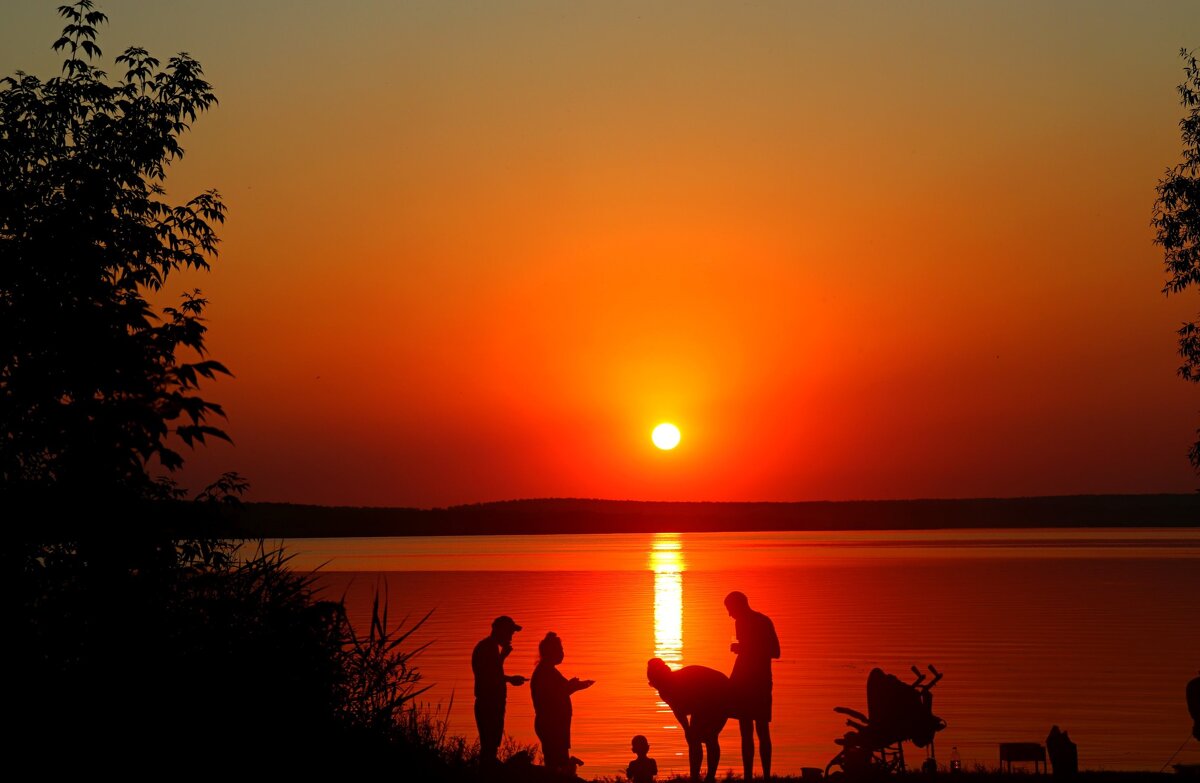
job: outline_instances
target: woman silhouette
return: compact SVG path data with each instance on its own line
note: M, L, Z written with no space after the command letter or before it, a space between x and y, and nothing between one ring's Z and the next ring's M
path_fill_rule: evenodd
M539 662L532 675L531 692L535 715L534 729L542 747L545 767L552 772L574 775L577 761L569 755L572 712L571 694L591 686L595 681L576 678L566 679L555 667L564 660L564 652L561 640L555 632L549 632L539 644Z

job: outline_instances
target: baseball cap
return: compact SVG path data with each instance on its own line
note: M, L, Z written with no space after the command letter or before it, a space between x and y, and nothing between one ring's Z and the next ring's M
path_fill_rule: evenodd
M491 626L494 628L509 628L514 631L518 631L522 630L522 626L518 625L509 615L501 615L494 619Z

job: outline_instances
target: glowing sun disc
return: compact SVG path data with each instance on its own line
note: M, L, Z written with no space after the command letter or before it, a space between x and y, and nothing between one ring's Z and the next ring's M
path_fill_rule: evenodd
M681 436L679 430L675 425L668 423L663 423L656 426L652 433L652 440L657 447L662 450L669 450L675 448L680 441Z

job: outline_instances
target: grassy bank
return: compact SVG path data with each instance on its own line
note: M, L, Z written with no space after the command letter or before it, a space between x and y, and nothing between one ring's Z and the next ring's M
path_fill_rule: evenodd
M1032 770L1018 769L1011 773L994 770L981 769L952 775L945 772L930 776L918 772L892 777L874 778L870 780L883 780L904 781L908 783L953 783L958 780L964 783L1012 783L1022 781L1042 781L1059 780L1050 774L1034 774ZM1144 781L1179 782L1198 778L1167 772L1150 772L1083 771L1072 777L1064 779L1080 783L1140 783ZM798 776L773 776L774 783L811 783L811 779ZM659 776L658 783L691 783L688 776L663 777ZM626 783L625 777L596 777L592 783ZM718 777L718 781L742 781L742 776L728 774ZM842 780L850 783L851 779L833 777L828 780Z

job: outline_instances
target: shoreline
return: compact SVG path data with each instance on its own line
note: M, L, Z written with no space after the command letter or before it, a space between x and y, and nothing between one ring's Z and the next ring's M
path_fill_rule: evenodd
M909 770L898 776L885 776L877 780L902 780L914 783L944 783L961 780L976 783L1011 783L1015 780L1040 780L1061 779L1094 783L1136 783L1140 781L1177 781L1200 780L1200 769L1177 772L1169 767L1166 771L1138 770L1131 771L1083 770L1067 777L1055 777L1049 768L1035 773L1031 765L1022 765L1010 771L988 768L978 768L952 773L942 766L934 775L917 770ZM814 780L826 780L823 776L819 778L773 774L771 779L776 783L810 783ZM688 775L660 776L657 783L690 783L691 779ZM624 777L599 776L585 779L591 783L624 783ZM742 781L742 776L729 769L723 774L718 774L717 781ZM835 775L827 780L839 780L850 783L858 779ZM756 775L761 773L756 766Z
M1066 778L1056 778L1050 771L1034 773L1032 768L1016 768L1011 772L995 770L977 770L951 774L944 769L933 775L917 771L908 771L901 776L881 779L894 779L920 783L926 781L943 783L958 780L988 783L992 781L1011 783L1015 780L1040 780L1063 779L1093 783L1135 783L1139 781L1183 781L1200 779L1190 774L1176 772L1083 770ZM775 783L809 783L813 780L825 780L826 778L804 778L799 775L773 775L771 780ZM684 775L671 777L659 777L658 783L690 783L691 777ZM599 776L588 780L592 783L617 783L625 778ZM743 780L740 775L729 776L718 775L717 780ZM827 780L840 780L849 782L856 779L845 777L831 777Z
M1056 778L1049 769L1035 773L1031 766L1021 766L1009 771L987 768L952 773L941 767L935 775L916 770L909 770L900 775L869 778L873 780L901 780L913 783L944 783L956 781L970 781L974 783L1006 783L1025 780L1069 780L1087 783L1139 783L1143 781L1158 781L1165 783L1200 779L1200 772L1177 772L1170 769L1160 772L1148 770L1132 771L1081 770L1073 775ZM773 774L771 780L775 783L811 783L815 780L838 780L850 783L860 779L835 775L829 778L819 778ZM537 771L528 775L510 775L503 778L511 783L544 781L542 767L533 767ZM627 783L624 776L598 776L594 778L579 778L580 783ZM661 776L657 778L658 783L691 783L692 779L686 775ZM742 776L731 769L717 775L717 781L743 781ZM756 768L756 780L761 780L757 775L761 772Z

